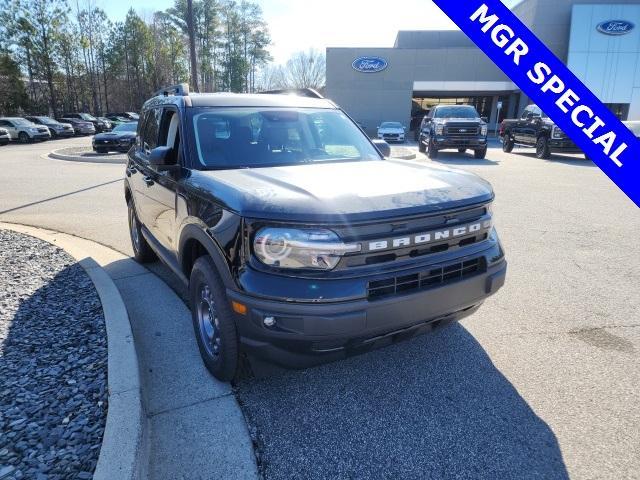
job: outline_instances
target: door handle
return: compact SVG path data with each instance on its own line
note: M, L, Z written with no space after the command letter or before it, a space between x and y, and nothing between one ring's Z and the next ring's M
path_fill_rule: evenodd
M144 176L143 179L143 180L147 186L151 187L154 183L153 179L152 178L148 176Z

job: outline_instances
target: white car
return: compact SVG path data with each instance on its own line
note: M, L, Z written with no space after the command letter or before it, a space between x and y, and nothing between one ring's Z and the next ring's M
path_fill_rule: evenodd
M0 146L3 146L9 144L11 139L8 130L4 129L5 128L0 128Z
M11 139L20 141L22 143L27 143L34 140L47 140L51 138L50 130L45 126L37 125L23 118L17 117L0 117L0 128L6 129L9 132Z
M404 142L406 129L401 123L397 122L383 122L377 129L377 137L388 142Z

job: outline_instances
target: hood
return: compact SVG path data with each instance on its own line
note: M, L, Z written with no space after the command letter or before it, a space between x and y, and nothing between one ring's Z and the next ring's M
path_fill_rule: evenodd
M480 118L438 118L434 119L435 124L436 123L459 122L480 123L486 123Z
M213 191L219 200L225 202L225 207L245 217L272 219L276 220L337 222L378 219L397 216L440 211L489 201L494 197L490 184L474 174L442 167L422 165L413 162L386 160L337 163L246 169L207 171L194 171L187 182L204 196Z
M98 139L129 138L135 138L136 134L136 132L106 132L102 133L96 134L94 138Z
M382 128L378 128L378 132L383 133L403 133L406 131L402 128L391 127L393 128L380 127Z

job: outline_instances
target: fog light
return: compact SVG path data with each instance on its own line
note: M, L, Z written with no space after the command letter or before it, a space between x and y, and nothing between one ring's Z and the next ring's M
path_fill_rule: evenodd
M263 322L265 326L270 328L274 326L276 324L276 320L274 317L270 316L269 317L265 317L263 320Z

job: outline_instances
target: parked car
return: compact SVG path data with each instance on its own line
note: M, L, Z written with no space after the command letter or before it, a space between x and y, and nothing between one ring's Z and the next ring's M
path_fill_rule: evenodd
M96 133L96 130L93 123L88 121L80 120L76 118L65 118L67 117L57 120L62 122L71 124L73 128L76 135L92 135Z
M0 128L0 146L4 146L10 143L11 139L10 135L8 130L4 128Z
M133 112L121 112L119 113L107 113L106 117L119 117L127 119L130 121L137 121L139 120L139 116L137 113Z
M205 365L219 380L233 379L244 356L289 367L303 368L387 345L470 315L505 282L506 260L492 220L493 191L489 183L474 175L427 164L388 161L378 151L389 147L383 140L370 140L339 107L327 99L273 94L189 95L187 86L168 87L144 104L136 144L129 150L124 186L133 254L139 262L148 262L159 256L188 288L195 337Z
M542 159L549 159L553 153L582 153L581 149L536 105L530 105L524 109L520 119L504 119L501 126L503 151L508 153L512 151L515 146L536 147L536 157Z
M9 132L11 139L16 140L22 143L26 143L37 140L47 140L51 138L51 135L47 127L35 124L30 121L20 117L0 117L0 126Z
M103 122L106 126L107 131L111 131L114 127L115 126L113 122L107 118L101 116L96 118L99 118L97 119Z
M406 129L401 123L397 122L382 122L377 128L377 137L388 142L405 142L405 133Z
M636 137L640 138L640 121L624 121L623 123Z
M112 151L127 152L135 142L138 122L129 122L118 125L110 132L106 132L97 134L93 137L92 144L93 150L98 153L105 153Z
M459 153L464 153L468 149L473 149L475 158L482 159L486 157L488 142L487 144L488 123L487 119L480 116L475 107L470 105L439 105L432 108L422 121L418 140L419 152L427 152L428 158L437 158L439 150L450 149L457 149Z
M62 123L55 120L49 117L45 116L27 116L26 119L36 124L44 126L48 128L52 138L66 137L70 137L74 136L74 131L73 126L69 123Z
M94 127L96 132L102 132L111 130L111 125L106 122L95 117L87 113L65 113L64 116L65 119L75 119L84 121L92 123Z

